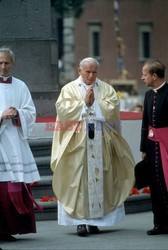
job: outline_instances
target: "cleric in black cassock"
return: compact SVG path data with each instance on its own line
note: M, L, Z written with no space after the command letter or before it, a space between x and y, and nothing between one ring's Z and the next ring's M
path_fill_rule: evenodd
M142 153L142 159L147 158L150 176L150 184L149 184L151 192L152 209L154 216L154 228L146 232L149 235L168 234L168 194L163 167L159 142L151 140L154 135L156 129L157 132L161 128L165 128L167 138L165 138L168 142L168 84L164 79L165 69L165 65L161 62L157 60L152 60L145 63L142 70L142 79L147 87L151 87L151 90L147 91L145 95L141 135L141 141L140 150ZM168 163L167 166L168 169Z

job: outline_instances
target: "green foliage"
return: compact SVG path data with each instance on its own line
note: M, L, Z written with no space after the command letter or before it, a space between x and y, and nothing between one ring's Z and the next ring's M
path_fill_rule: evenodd
M73 13L73 15L77 18L81 15L82 11L82 9L83 3L87 0L51 0L52 7L53 5L54 7L55 8L57 13L58 13L62 16L68 15Z

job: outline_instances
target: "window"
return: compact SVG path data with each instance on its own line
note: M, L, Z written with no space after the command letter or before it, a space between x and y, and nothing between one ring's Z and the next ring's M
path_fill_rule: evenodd
M152 24L150 23L139 23L139 59L142 61L149 59L151 56L151 40Z
M100 23L90 23L89 26L89 55L95 58L100 58L101 54L100 47L101 29L101 27Z
M97 32L93 32L92 34L93 38L92 36L93 46L93 55L96 57L100 56L100 36L99 32L95 31Z

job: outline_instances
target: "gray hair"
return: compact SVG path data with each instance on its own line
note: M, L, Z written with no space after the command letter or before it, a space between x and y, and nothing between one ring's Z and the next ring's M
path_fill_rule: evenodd
M2 46L1 48L0 46L0 52L4 53L8 53L10 56L13 63L15 60L15 56L13 52L10 48L6 46Z
M96 59L91 57L86 57L88 58L84 58L81 62L80 60L79 67L81 69L82 69L85 63L86 64L87 63L96 64L99 69L99 63Z

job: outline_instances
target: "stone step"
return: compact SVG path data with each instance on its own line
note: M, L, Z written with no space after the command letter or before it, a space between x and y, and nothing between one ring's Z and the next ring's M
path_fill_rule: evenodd
M142 194L138 195L133 195L128 197L124 204L125 206L125 210L126 214L143 212L150 211L151 211L151 199L149 194ZM38 211L35 207L35 213L36 219L37 221L44 220L57 220L57 202L53 201L54 202L41 202L37 199L38 204L39 204L43 207L43 211Z
M36 199L37 203L43 207L43 210L42 211L38 211L36 207L34 208L35 212L35 215L36 221L54 220L57 220L57 202L40 202L39 199Z
M53 191L52 188L52 176L50 175L48 176L41 176L41 180L36 184L32 186L32 193L34 198L37 199L42 197L43 196L48 196L52 197L55 196Z
M49 156L36 156L35 159L40 175L41 176L45 176L52 175L52 171L50 167L50 161L51 157Z
M34 157L43 156L51 156L52 139L46 138L47 139L43 138L44 139L29 139L28 141L31 149L34 156Z
M141 194L137 195L133 195L129 196L125 202L125 210L127 214L133 213L137 213L142 212L151 211L152 208L150 194Z

